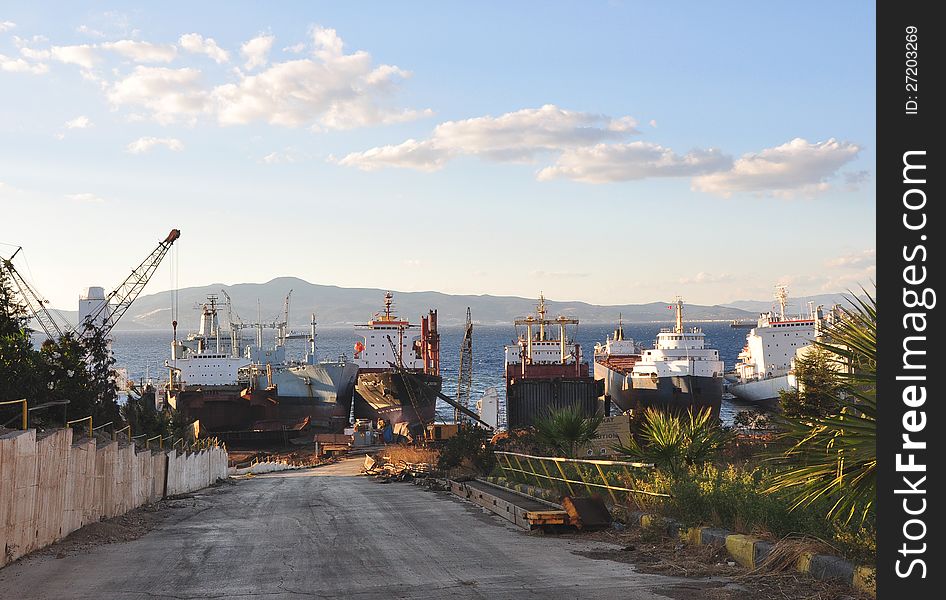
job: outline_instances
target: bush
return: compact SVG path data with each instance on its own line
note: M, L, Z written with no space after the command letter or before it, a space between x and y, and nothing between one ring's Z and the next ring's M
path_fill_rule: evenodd
M496 461L492 446L490 433L486 430L472 425L460 424L456 435L448 439L441 450L437 468L444 470L461 466L468 467L481 474L488 474L495 467Z
M655 464L657 468L673 475L681 472L689 467L702 464L714 458L719 451L731 440L732 436L730 432L721 428L716 420L711 417L711 410L707 408L695 413L690 409L685 417L648 407L644 412L640 433L641 442L633 437L627 445L618 445L614 449L634 460Z

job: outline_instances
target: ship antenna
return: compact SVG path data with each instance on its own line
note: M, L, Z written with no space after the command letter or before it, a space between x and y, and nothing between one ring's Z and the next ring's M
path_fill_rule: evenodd
M384 320L391 320L391 309L393 301L393 294L391 291L387 291L384 296L385 315L386 319Z
M682 297L678 296L676 298L676 314L675 333L683 333L683 301Z
M787 286L783 285L777 285L776 288L775 297L779 304L780 308L780 320L785 321L786 319L786 313L785 313L788 296L788 291Z
M537 308L537 313L539 317L539 322L540 330L539 335L540 341L545 341L545 333L544 329L547 311L546 305L545 304L544 293L540 291L539 301Z
M624 337L623 326L623 314L619 312L619 323L618 328L615 333L615 341L623 341Z

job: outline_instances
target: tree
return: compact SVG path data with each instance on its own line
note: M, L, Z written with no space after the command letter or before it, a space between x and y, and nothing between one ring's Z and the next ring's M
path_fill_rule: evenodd
M796 358L794 369L798 387L793 389L779 392L779 400L783 415L790 417L811 418L824 417L837 411L838 407L837 399L841 392L842 382L838 372L837 356L818 345L814 345L811 349Z
M835 356L840 393L834 398L837 408L829 415L815 418L782 416L781 422L786 431L781 436L790 446L773 459L780 469L770 482L768 490L774 492L785 491L794 497L793 508L828 502L826 517L847 523L857 516L862 524L872 514L876 492L876 425L877 409L876 386L876 299L864 291L865 298L848 299L851 307L839 321L828 327L825 341L815 342L818 346Z
M42 371L37 364L38 354L33 347L28 324L30 319L25 307L19 303L6 270L0 268L0 400L31 399L43 388ZM15 416L16 407L3 407L0 417L0 426Z
M732 434L720 427L717 420L712 417L712 409L708 407L696 412L689 408L685 417L678 414L649 407L645 410L640 432L640 442L636 437L632 437L628 444L615 446L615 450L635 460L653 464L658 468L674 476L684 473L689 467L701 465L712 459L732 438Z
M597 414L587 419L580 406L571 406L551 411L543 418L538 419L535 423L536 439L541 443L550 447L560 455L571 458L576 458L579 448L589 443L595 437L598 426L602 423L603 415Z

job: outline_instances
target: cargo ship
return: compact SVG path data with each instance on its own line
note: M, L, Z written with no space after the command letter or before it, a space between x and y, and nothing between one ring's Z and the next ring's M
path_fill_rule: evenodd
M554 410L577 406L585 415L590 416L603 410L599 398L603 392L603 384L599 384L589 372L589 365L583 359L581 346L568 336L567 326L578 326L579 320L562 316L548 320L544 296L540 295L536 313L514 321L518 337L515 344L505 346L506 413L508 430L528 427Z
M792 368L792 363L798 349L809 345L816 339L822 318L821 307L811 311L807 318L790 318L786 316L788 293L786 286L776 286L775 298L779 306L779 312L761 313L756 324L748 333L745 346L739 355L735 370L736 381L729 385L728 391L742 400L753 402L770 402L778 399L780 392L796 388Z
M701 409L709 407L715 417L719 415L723 391L724 377L724 365L717 350L705 347L705 335L700 328L683 328L683 299L677 298L675 305L676 310L675 327L663 329L658 333L654 349L645 349L631 370L631 402L637 406L684 411L690 408Z
M634 340L625 336L622 319L619 315L619 322L612 335L606 338L606 342L596 344L594 351L594 379L604 381L605 415L610 415L628 411L634 407L631 395L631 384L630 375L634 366L641 358L642 349Z
M420 327L395 315L392 291L384 294L384 309L366 324L355 326L359 340L354 344L354 362L359 367L354 396L354 417L390 425L397 432L417 434L436 419L436 397L441 390L439 334L437 328L437 310L432 310L422 318Z
M171 358L166 363L170 376L165 390L168 404L190 422L199 421L200 429L231 441L270 441L310 431L340 433L349 423L357 365L341 357L337 360L319 361L316 355L314 314L310 322L309 346L304 362L287 362L285 347L288 323L248 324L231 322L229 339L221 336L216 296L211 295L201 309L199 330L180 341L175 334L171 346ZM243 328L257 329L257 343L241 349L238 332ZM276 329L274 344L270 348L263 345L263 331L266 327Z

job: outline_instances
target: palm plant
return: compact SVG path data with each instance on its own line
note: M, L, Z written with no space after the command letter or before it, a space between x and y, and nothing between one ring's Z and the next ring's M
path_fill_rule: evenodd
M570 406L560 409L552 410L544 417L537 420L534 425L536 433L536 439L541 443L550 447L560 455L571 458L577 457L578 449L587 444L594 438L598 427L602 422L603 416L598 413L588 419L579 406Z
M721 428L713 417L709 407L695 412L690 408L685 417L672 413L651 408L645 410L640 433L641 442L633 436L626 445L620 444L614 447L616 451L636 460L653 464L658 468L674 476L679 474L691 466L702 464L712 459L715 455L731 438L731 434Z
M837 375L841 382L841 391L836 399L838 409L825 417L794 416L780 418L784 432L781 437L791 445L773 459L780 468L770 481L768 492L786 491L794 498L793 509L827 501L829 505L826 517L848 523L857 515L864 522L871 513L876 493L876 424L877 410L876 387L876 299L863 290L865 298L848 299L851 307L839 321L827 328L825 338L814 343L833 355L841 367Z

